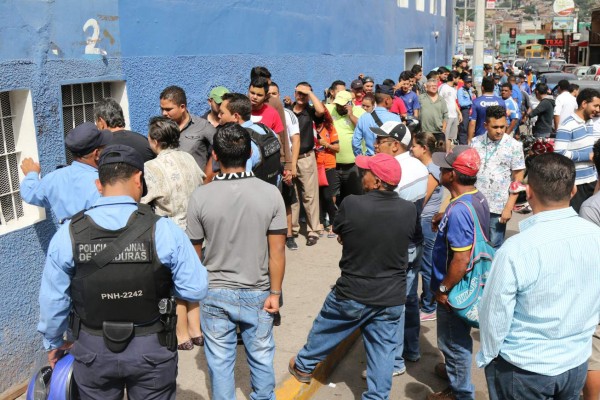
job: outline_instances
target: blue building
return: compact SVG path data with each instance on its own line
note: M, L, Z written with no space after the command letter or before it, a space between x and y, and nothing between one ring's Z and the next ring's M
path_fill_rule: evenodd
M319 94L335 79L343 79L348 83L360 73L374 77L378 83L387 78L396 79L401 71L417 63L423 65L425 71L450 62L453 43L453 2L445 0L366 0L341 2L337 0L296 0L146 1L95 0L91 1L1 0L0 9L0 66L0 292L5 300L0 312L0 364L3 378L0 382L0 394L28 379L43 358L41 338L37 332L39 283L46 251L57 226L56 218L49 211L24 204L19 195L19 181L23 179L19 166L23 158L32 157L40 162L44 174L67 162L64 144L64 134L80 123L93 120L93 106L98 99L108 96L116 98L124 108L128 125L131 129L145 134L148 118L159 113L159 93L166 86L176 84L187 90L189 108L195 115L207 111L207 94L213 86L224 85L234 91L246 92L251 66L262 65L269 68L284 94L292 94L296 82L309 81Z

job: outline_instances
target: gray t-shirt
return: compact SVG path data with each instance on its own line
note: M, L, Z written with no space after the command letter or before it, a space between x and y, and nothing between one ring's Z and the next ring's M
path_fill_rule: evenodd
M192 155L197 163L201 170L204 170L208 159L210 146L212 146L213 138L216 132L216 128L209 122L206 119L190 114L190 120L187 126L180 132L180 142L179 149Z
M584 201L580 208L579 216L599 226L600 226L600 192L596 193L596 194Z
M191 196L187 212L187 233L193 244L203 240L206 244L203 263L208 271L209 288L246 289L269 290L270 282L268 273L269 259L267 233L285 234L287 227L285 207L280 193L276 187L257 178L250 172L235 174L218 175L211 183L198 187Z

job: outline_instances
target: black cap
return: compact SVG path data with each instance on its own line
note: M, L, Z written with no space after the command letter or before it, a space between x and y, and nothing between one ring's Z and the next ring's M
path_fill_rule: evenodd
M394 90L393 87L386 85L382 85L378 84L376 85L375 86L375 93L385 94L391 96L392 98L394 94Z
M496 74L493 74L493 79L500 79L500 75Z
M364 84L369 82L374 83L374 82L373 78L369 76L366 76L362 78L363 85Z
M130 146L117 144L108 146L101 152L99 160L99 167L107 164L118 163L125 163L143 172L144 170L144 162L140 153ZM142 174L143 197L147 194L147 186L144 178Z
M406 146L406 147L410 147L412 137L407 127L403 123L396 121L387 121L379 127L370 127L370 129L376 136L381 137L388 137L396 140L400 142Z
M472 76L468 75L463 78L463 82L472 82L473 80L472 81Z
M73 153L79 155L85 155L102 146L107 146L112 140L112 133L109 131L100 131L93 122L86 122L71 130L67 135L65 139L66 147Z

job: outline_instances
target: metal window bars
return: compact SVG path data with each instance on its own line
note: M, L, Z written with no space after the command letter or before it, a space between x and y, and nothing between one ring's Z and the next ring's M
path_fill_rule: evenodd
M20 152L16 150L16 141L13 123L13 117L9 92L0 92L0 198L0 224L5 225L10 221L23 217L24 215L23 205L20 193L18 165L17 161Z

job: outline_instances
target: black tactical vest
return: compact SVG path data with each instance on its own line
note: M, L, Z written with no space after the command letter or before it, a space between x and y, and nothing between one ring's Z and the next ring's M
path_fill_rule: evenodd
M75 267L75 274L71 283L71 294L74 310L86 327L93 329L102 329L104 321L130 322L136 325L144 325L157 321L160 316L158 306L160 299L170 297L173 284L171 271L160 262L155 249L154 231L156 222L160 217L156 216L148 205L139 204L137 211L133 213L125 227L115 231L103 229L81 211L73 217L70 227ZM119 246L119 236L127 232L145 226L145 230ZM116 244L121 250L116 257L102 261L103 250L108 247L105 257Z
M253 168L253 172L257 178L277 186L278 177L282 172L282 167L280 159L280 152L281 148L279 140L276 134L264 124L258 123L258 125L267 133L263 135L250 128L246 128L250 135L251 139L257 146L261 153L261 162ZM285 132L281 134L286 134Z

